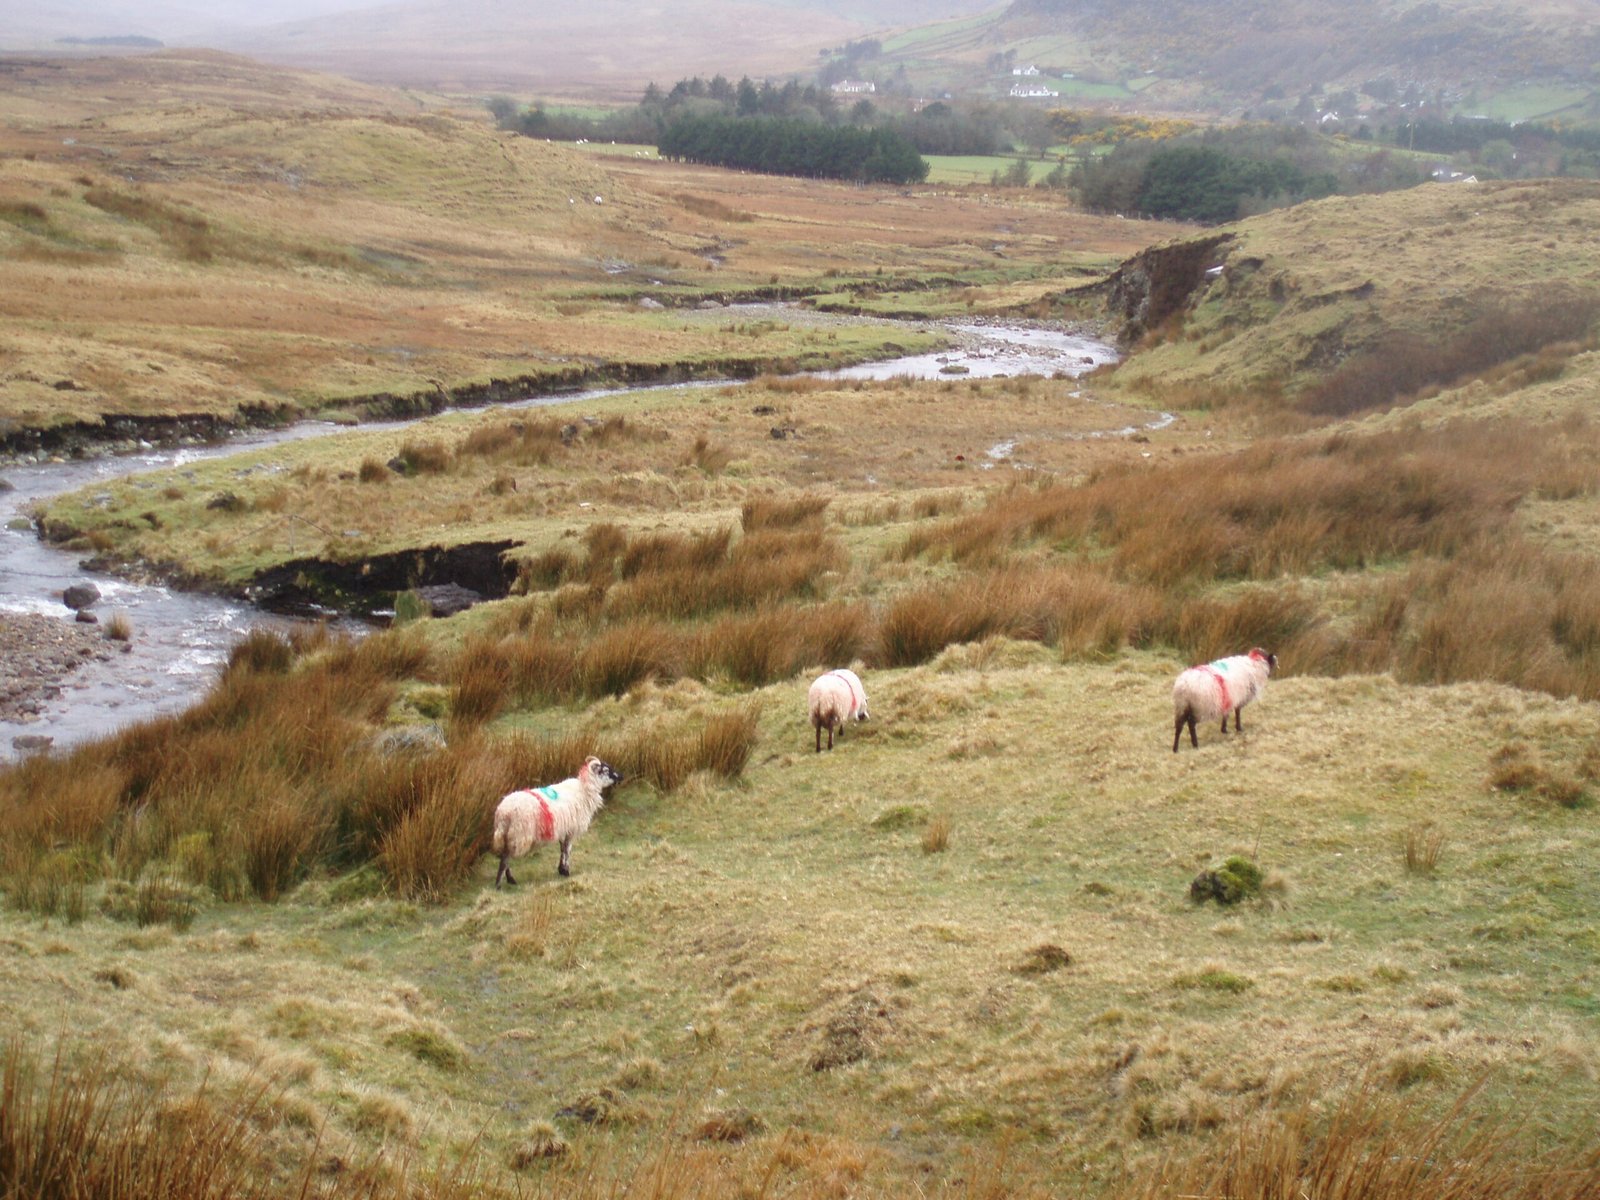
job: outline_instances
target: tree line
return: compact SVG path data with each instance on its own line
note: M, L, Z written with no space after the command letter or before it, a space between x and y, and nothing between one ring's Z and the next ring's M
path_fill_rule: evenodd
M734 81L718 75L681 79L666 90L651 82L636 105L597 117L564 111L536 102L525 107L506 97L493 97L487 105L498 126L528 136L570 141L583 139L651 144L665 126L686 117L722 116L784 118L835 126L844 125L889 130L906 139L919 154L984 156L1008 152L1015 142L1041 149L1055 139L1043 110L978 100L963 102L935 101L903 116L882 111L865 95L844 106L828 87L815 84L756 82L747 77Z
M792 119L707 115L681 117L662 129L656 143L661 156L691 162L781 174L845 179L867 182L908 183L923 180L929 167L908 141L891 130L843 125L832 126Z
M1207 223L1225 222L1274 208L1342 192L1381 191L1423 183L1427 176L1417 165L1404 157L1384 154L1338 159L1323 139L1298 127L1254 124L1160 140L1136 139L1120 144L1107 154L1082 160L1069 176L1069 188L1089 210Z

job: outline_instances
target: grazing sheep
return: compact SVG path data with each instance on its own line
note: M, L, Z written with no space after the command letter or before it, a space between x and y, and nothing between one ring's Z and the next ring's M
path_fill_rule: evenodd
M849 669L839 669L821 676L812 684L808 694L808 705L811 722L814 728L817 753L822 750L821 736L824 726L828 731L828 750L832 749L836 728L841 736L848 720L862 721L868 719L867 698L859 677Z
M513 886L517 883L510 870L510 860L528 853L537 842L560 842L559 875L570 875L569 855L572 842L587 830L598 810L603 806L605 789L622 781L623 775L597 757L589 756L575 777L550 786L515 791L502 798L494 814L493 849L500 859L495 885L498 889L502 878Z
M1173 752L1178 751L1182 731L1187 723L1192 745L1197 749L1196 721L1221 718L1221 730L1226 733L1229 713L1233 714L1236 732L1242 730L1239 713L1243 706L1262 694L1269 676L1277 664L1276 656L1256 647L1246 655L1235 655L1187 669L1179 675L1173 690L1175 721Z

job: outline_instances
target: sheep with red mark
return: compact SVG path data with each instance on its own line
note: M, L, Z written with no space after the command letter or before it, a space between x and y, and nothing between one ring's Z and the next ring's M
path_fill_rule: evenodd
M500 861L495 883L497 889L502 879L513 885L517 884L510 870L510 860L527 854L538 842L559 842L558 874L570 876L569 856L572 842L587 830L605 800L606 789L622 781L622 774L595 756L589 756L574 777L553 785L513 791L503 798L495 810L492 846Z
M852 670L840 669L823 674L811 686L808 693L808 708L815 735L815 746L817 753L822 750L821 738L824 727L828 730L828 750L832 749L836 729L841 737L845 726L850 721L863 721L869 718L866 693L858 676Z
M1231 656L1185 670L1178 677L1173 690L1175 721L1173 752L1177 753L1183 729L1187 725L1193 748L1198 748L1195 722L1221 719L1221 729L1225 734L1229 715L1233 715L1236 733L1242 729L1239 713L1242 707L1263 694L1268 678L1277 665L1276 655L1255 647L1248 654Z

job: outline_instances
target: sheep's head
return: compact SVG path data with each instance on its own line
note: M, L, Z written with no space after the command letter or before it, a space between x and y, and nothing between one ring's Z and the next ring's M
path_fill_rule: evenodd
M1269 653L1258 647L1251 650L1249 657L1259 661L1264 661L1267 665L1269 675L1277 669L1277 656L1273 653Z
M602 791L623 781L623 774L611 766L593 755L586 759L583 769L588 778L594 781Z
M867 720L870 716L864 699L857 707L855 714L855 720L859 722Z

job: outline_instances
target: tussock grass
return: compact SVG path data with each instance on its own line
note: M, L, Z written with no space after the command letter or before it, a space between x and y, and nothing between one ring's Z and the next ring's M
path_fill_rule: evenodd
M534 557L519 570L521 590L580 582L590 589L572 593L563 603L574 613L602 611L609 621L628 622L651 616L683 620L729 609L754 608L774 601L820 593L824 576L847 566L847 557L838 541L818 529L763 528L734 541L731 528L692 534L647 534L631 537L613 524L592 525L585 533L586 555L581 559L566 547L554 547Z
M1341 417L1387 406L1430 385L1446 385L1506 364L1518 386L1559 376L1566 358L1593 347L1592 331L1600 312L1600 302L1587 294L1542 294L1514 305L1492 299L1456 333L1444 339L1403 331L1391 333L1360 354L1350 358L1312 387L1297 402L1302 410L1319 417Z
M1442 858L1447 839L1445 831L1431 822L1409 825L1402 834L1401 844L1402 858L1408 872L1423 875L1432 875L1436 870Z
M108 867L124 880L156 880L172 869L230 899L245 890L270 903L318 868L376 862L390 888L403 897L437 902L459 888L487 847L493 804L512 787L564 778L592 751L661 791L673 791L698 769L733 778L743 770L757 735L755 712L747 709L714 716L698 729L647 729L627 736L586 734L504 746L471 735L505 698L488 686L508 680L492 647L474 643L457 658L452 737L445 749L422 755L387 753L372 734L396 696L389 673L424 665L419 643L405 631L352 646L311 643L304 652L270 634L259 634L242 643L213 692L183 716L153 721L67 757L35 759L0 777L0 823L8 903L34 912L82 912L82 889ZM620 626L585 652L577 665L601 695L676 669L658 659L679 645L648 626ZM50 805L32 803L39 794L53 797Z
M746 534L765 529L787 529L802 525L820 524L831 501L829 496L799 496L795 497L759 497L745 501L741 510L741 527Z

